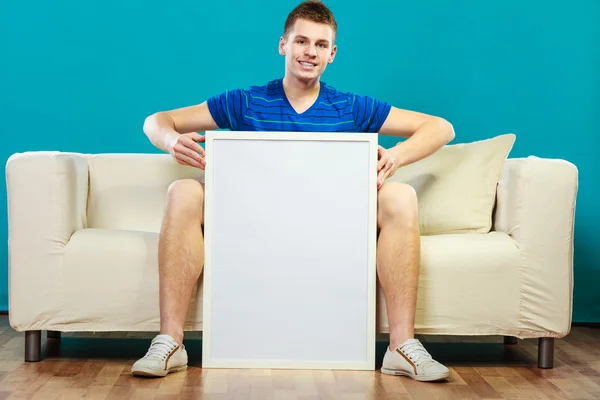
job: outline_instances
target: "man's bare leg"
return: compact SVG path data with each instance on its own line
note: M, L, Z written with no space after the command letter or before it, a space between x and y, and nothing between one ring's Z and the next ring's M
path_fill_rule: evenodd
M160 333L170 335L178 344L182 344L184 334L183 329L192 293L202 271L204 260L204 239L202 229L204 209L204 186L198 181L191 179L183 179L175 182L169 187L163 221L161 228L158 253L159 262L160 302Z
M380 229L377 252L377 269L379 280L385 296L390 335L390 346L392 350L409 339L414 338L414 330L420 262L420 234L418 220L417 195L411 186L396 182L389 182L384 184L379 191L378 202L378 225Z
M183 342L184 334L183 329L193 290L202 271L204 259L204 240L202 231L204 208L204 187L200 182L190 179L183 179L175 182L169 186L159 240L158 256L159 268L160 334L153 339L147 353L132 365L131 372L135 376L163 377L170 373L187 370L188 358Z
M377 256L377 273L385 296L390 335L390 345L384 356L381 372L385 374L407 376L419 381L434 381L448 378L450 374L449 369L433 359L420 342L414 338L414 331L420 264L420 234L418 220L417 196L413 188L408 185L395 182L391 182L383 185L379 191L378 202L378 225L380 229Z

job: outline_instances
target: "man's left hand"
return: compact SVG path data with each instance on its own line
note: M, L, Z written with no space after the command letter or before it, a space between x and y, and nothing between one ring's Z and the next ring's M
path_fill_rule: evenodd
M398 168L398 164L394 154L381 146L378 146L378 166L377 189L379 190L383 184L386 179L391 176L396 172Z

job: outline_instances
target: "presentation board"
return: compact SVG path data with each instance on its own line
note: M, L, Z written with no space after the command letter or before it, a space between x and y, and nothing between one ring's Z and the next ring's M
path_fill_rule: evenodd
M206 131L205 214L205 249L202 368L374 369L376 277L377 134L285 132L244 132Z

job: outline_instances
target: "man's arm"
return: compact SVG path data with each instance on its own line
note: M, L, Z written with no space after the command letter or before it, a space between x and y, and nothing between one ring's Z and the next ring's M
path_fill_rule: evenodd
M394 159L396 168L410 164L420 160L434 153L455 138L454 128L449 122L442 118L421 113L392 107L386 119L380 129L379 134L390 136L405 137L408 139L387 150Z
M166 152L170 152L170 146L177 142L177 139L181 134L195 132L204 132L208 130L216 130L218 127L211 114L206 101L201 104L177 109L169 111L158 112L147 117L143 126L143 130L153 144L158 148Z

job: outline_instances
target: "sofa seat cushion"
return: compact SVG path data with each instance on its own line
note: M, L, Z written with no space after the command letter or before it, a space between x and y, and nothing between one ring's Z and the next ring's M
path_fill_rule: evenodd
M509 235L499 232L492 232L485 234L455 234L428 236L421 236L421 266L418 295L416 321L415 325L417 332L427 333L463 335L482 334L506 334L502 332L517 332L520 299L518 266L520 254L515 242ZM378 324L380 332L389 330L385 307L378 306ZM378 299L380 304L386 304L382 290L378 287Z
M62 275L64 286L61 292L64 300L64 318L68 320L68 330L76 330L80 325L88 330L90 325L102 328L97 330L131 330L154 331L159 328L159 292L157 251L158 247L158 234L153 232L101 229L85 229L76 232L66 246ZM195 300L201 299L201 285L196 285L190 307L187 328L193 327L199 329L190 321L201 321L201 304Z
M492 232L487 234L465 234L426 236L421 237L422 255L418 297L416 330L421 333L478 334L499 334L516 331L519 312L518 263L519 254L514 241L506 233ZM56 304L56 320L48 322L66 331L84 329L107 330L154 331L159 328L158 262L157 257L158 234L151 232L100 229L85 229L76 232L66 246L62 271L62 304ZM193 292L185 330L202 330L202 278ZM387 332L387 319L383 294L378 286L378 331Z

